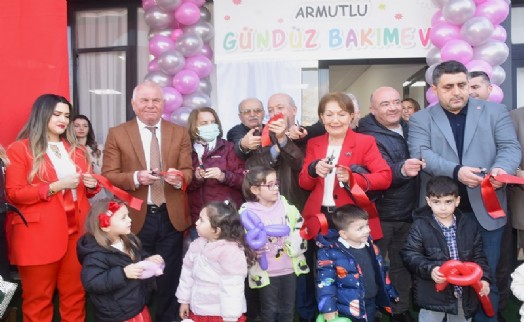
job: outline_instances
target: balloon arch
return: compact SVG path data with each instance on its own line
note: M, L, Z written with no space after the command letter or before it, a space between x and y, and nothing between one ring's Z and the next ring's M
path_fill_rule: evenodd
M141 0L145 13L145 20L150 28L149 39L149 51L153 58L148 64L148 73L145 78L162 86L166 102L163 118L183 126L187 126L187 120L191 110L198 107L211 106L211 83L209 77L213 68L213 52L209 44L215 34L209 10L204 5L206 0ZM503 93L499 85L505 80L506 74L501 65L509 56L509 49L505 42L507 37L505 29L500 24L508 16L510 8L508 0L431 0L438 9L431 20L430 40L433 46L429 51L426 58L428 66L425 77L427 83L431 85L433 69L442 61L455 60L461 62L471 71L485 71L490 78L493 87L489 100L499 102L503 100ZM437 103L437 97L430 87L425 94L430 105Z

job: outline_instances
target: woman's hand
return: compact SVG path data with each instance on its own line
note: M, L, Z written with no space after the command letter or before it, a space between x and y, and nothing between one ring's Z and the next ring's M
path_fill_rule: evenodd
M318 161L315 167L316 173L319 176L323 178L324 178L332 171L335 166L327 162L327 158L326 158Z
M73 189L77 188L78 185L80 180L81 174L76 173L67 176L61 179L55 183L54 187L56 191L67 189Z
M339 182L346 183L348 183L349 179L349 173L347 169L342 167L338 167L336 170L336 174Z
M199 180L203 180L206 172L203 168L199 166L199 168L198 166L194 172L195 174L195 178Z
M212 168L207 168L203 177L207 179L216 179L221 182L225 179L225 175L220 168L216 167L210 167Z
M97 187L98 183L98 182L91 174L87 173L86 173L82 175L82 180L85 186L89 189L93 189Z
M125 266L123 270L124 270L125 276L129 279L137 279L140 277L144 270L144 268L139 265L135 263L136 264L132 264Z
M181 303L179 308L179 312L180 318L185 319L189 318L189 304L185 303Z

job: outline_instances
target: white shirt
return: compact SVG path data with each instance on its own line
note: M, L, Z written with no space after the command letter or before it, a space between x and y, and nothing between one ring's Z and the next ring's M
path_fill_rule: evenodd
M76 166L69 156L67 151L64 146L63 142L48 142L48 146L46 152L52 163L55 171L57 175L58 179L62 179L68 176L76 173ZM76 189L71 189L73 196L73 200L77 200ZM58 149L58 153L60 157L49 147L54 146Z
M152 133L147 127L149 126L142 122L137 118L137 122L144 152L146 163L146 170L152 170L150 160L150 149L152 137ZM162 155L161 150L161 119L157 124L153 125L157 127L156 132L155 132L159 143L160 155ZM138 180L138 172L140 171L135 171L133 178L134 180L135 186L139 186L140 184ZM149 187L147 202L149 204L153 204L150 191L151 187ZM160 171L163 169L159 169Z
M335 167L330 173L326 174L328 175L324 178L324 191L322 203L322 206L335 206L335 202L333 196L334 187L335 181ZM342 146L335 146L329 145L327 149L327 153L326 157L330 157L333 156L334 158L332 162L333 165L337 165Z

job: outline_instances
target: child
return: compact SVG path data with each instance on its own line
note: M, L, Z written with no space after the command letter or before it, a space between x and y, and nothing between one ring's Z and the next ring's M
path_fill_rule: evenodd
M520 301L524 301L524 264L522 264L511 274L512 280L511 285L511 289L516 298L520 300ZM524 322L524 305L522 305L519 312L521 317L520 322Z
M441 322L446 314L448 322L468 321L479 307L478 299L472 287L460 287L449 284L443 292L436 292L435 283L442 283L446 281L445 277L439 272L440 265L451 259L476 263L480 265L484 272L481 282L483 286L480 295L489 295L489 268L483 251L481 237L478 226L474 220L468 216L462 214L457 208L460 202L458 187L456 183L449 177L438 176L431 179L427 185L426 199L428 206L417 211L414 215L414 221L401 254L404 263L414 275L414 302L421 307L418 321L431 322Z
M261 320L265 322L277 321L282 322L292 322L294 318L294 312L296 281L296 276L310 272L303 254L306 250L307 244L300 236L300 229L303 223L303 219L297 209L288 203L286 199L279 194L279 185L275 170L269 167L261 166L254 166L246 174L242 187L244 196L247 202L240 208L240 213L246 210L257 216L264 225L287 225L290 230L289 236L277 237L269 237L264 248L257 252L264 252L267 259L267 270L263 270L258 262L249 269L249 287L254 288L260 288Z
M82 265L81 277L82 283L93 305L96 321L105 321L109 322L120 321L139 321L150 322L151 318L146 304L149 292L152 288L153 279L139 279L144 269L139 262L143 257L140 241L131 231L131 220L126 206L116 200L102 200L95 203L90 210L86 223L86 234L79 239L77 246L78 259ZM164 264L161 256L155 255L144 259L159 264Z
M196 224L196 229L199 237L191 243L183 261L182 271L176 295L177 299L181 303L179 312L182 319L190 319L196 322L245 321L246 303L244 296L244 280L247 275L247 268L246 251L248 258L255 258L245 246L245 235L238 213L230 201L225 202L212 202L202 209Z
M383 259L379 251L370 238L370 228L368 222L368 214L358 206L352 205L346 205L338 208L331 216L336 230L331 228L325 236L320 235L316 238L320 248L317 253L317 298L319 305L319 312L324 315L325 320L331 320L338 316L348 318L352 321L375 321L375 313L377 305L384 307L390 311L391 299L398 301L398 294L391 284L387 275Z

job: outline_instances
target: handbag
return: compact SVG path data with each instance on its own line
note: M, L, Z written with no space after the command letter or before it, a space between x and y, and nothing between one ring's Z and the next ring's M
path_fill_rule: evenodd
M16 290L17 286L17 284L12 282L4 281L2 277L0 275L0 318L2 318Z

